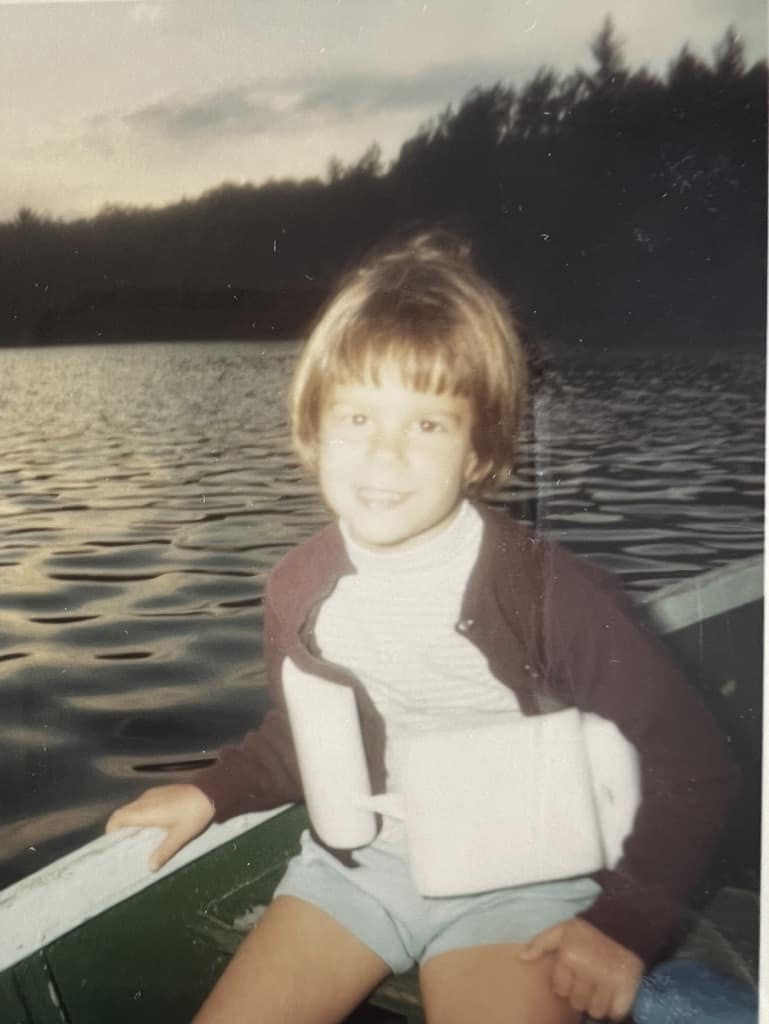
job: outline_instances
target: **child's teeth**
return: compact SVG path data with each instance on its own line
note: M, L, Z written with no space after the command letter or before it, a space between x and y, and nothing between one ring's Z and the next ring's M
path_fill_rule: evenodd
M393 504L399 501L401 497L401 493L396 491L389 491L377 489L365 489L361 491L361 495L364 501L370 504Z

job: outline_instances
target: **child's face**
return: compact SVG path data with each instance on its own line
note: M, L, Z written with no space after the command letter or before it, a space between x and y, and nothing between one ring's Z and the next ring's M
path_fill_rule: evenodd
M472 417L470 402L464 396L416 391L404 384L396 367L385 367L379 375L379 383L337 385L332 389L321 417L318 460L319 483L329 507L345 522L354 540L365 547L375 548L403 547L438 531L456 512L476 463L471 441Z

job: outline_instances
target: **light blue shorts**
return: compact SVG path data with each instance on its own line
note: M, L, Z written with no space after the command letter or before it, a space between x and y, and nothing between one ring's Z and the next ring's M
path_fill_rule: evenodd
M585 877L491 891L477 895L445 898L425 898L413 887L406 862L396 854L374 845L354 852L358 866L348 869L304 832L300 852L290 863L274 894L297 897L324 910L387 963L395 974L450 950L498 943L525 943L541 931L590 907L600 892L600 886L591 878Z

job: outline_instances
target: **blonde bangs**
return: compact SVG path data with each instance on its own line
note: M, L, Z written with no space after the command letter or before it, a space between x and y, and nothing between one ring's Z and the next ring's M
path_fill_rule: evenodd
M464 251L445 252L433 236L420 236L401 249L383 253L345 281L311 332L296 368L290 394L290 411L295 451L306 468L315 469L321 416L333 387L351 382L378 385L383 368L396 366L405 385L418 391L464 395L471 402L474 417L473 440L479 468L471 489L475 494L495 487L511 466L527 383L525 360L517 333L501 296L477 274Z
M470 367L460 347L456 352L445 337L432 336L416 338L402 333L396 334L377 331L354 337L345 337L340 343L332 376L333 384L368 383L380 386L382 369L396 367L404 386L420 392L469 394L471 390L468 381Z

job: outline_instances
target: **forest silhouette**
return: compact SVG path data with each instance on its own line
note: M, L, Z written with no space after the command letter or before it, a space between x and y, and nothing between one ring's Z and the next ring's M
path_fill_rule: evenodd
M544 67L519 89L502 83L472 90L455 110L450 106L408 139L387 168L376 143L352 166L330 159L326 179L272 181L259 186L223 184L199 197L159 208L106 207L95 217L64 222L23 208L12 221L0 224L0 344L167 339L300 338L341 271L386 234L409 225L440 225L458 230L472 241L480 263L509 297L529 339L620 348L763 345L765 336L766 226L766 63L748 65L737 33L729 27L708 62L684 45L663 76L628 67L610 18L591 43L592 67L563 74Z

